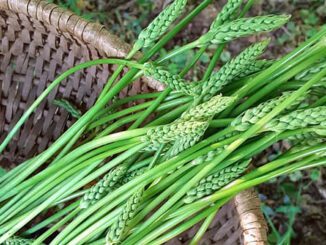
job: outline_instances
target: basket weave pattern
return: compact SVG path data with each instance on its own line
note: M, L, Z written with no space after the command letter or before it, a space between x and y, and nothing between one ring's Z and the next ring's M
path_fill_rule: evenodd
M0 130L1 134L0 141L2 141L9 130L18 120L29 105L36 99L49 83L55 79L59 74L77 64L109 55L103 52L103 48L95 48L97 44L89 44L80 38L86 38L86 34L78 36L73 35L68 31L71 29L79 33L82 27L85 32L85 23L76 21L74 15L59 8L55 5L40 2L34 14L45 12L51 13L51 22L54 22L56 17L61 26L64 18L67 20L66 26L67 30L63 32L56 27L21 13L2 11L0 16L1 40L1 63L0 70L2 83L0 89ZM19 134L13 140L0 160L8 162L15 163L42 151L66 129L71 123L71 119L63 109L59 110L51 102L56 98L68 98L82 109L88 108L92 105L114 67L107 65L94 66L76 73L58 86L38 108L25 124ZM128 48L119 41L120 46L116 49L110 48L110 56L123 56ZM142 90L148 90L146 84L141 89L139 81L128 89L136 93ZM100 32L100 25L91 25ZM31 1L28 10L34 9ZM71 28L74 21L76 23L75 28Z
M0 128L0 142L29 106L46 87L52 81L61 73L77 64L90 60L105 57L123 57L128 52L129 46L107 31L100 25L86 21L70 12L40 0L0 0ZM74 102L82 111L93 105L105 82L114 69L110 64L86 69L73 75L57 87L37 109L24 125L20 131L0 157L0 166L9 168L47 148L73 121L67 113L51 104L54 98L66 98ZM201 244L266 244L266 235L267 227L259 207L259 201L255 192L250 190L240 194L221 209L206 234ZM121 92L120 97L150 90L150 86L143 81L137 81ZM194 235L199 226L195 227L169 242L168 244L187 244Z

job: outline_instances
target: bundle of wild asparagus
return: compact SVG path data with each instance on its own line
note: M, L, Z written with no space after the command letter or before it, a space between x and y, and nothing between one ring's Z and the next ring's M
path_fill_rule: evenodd
M156 60L150 60L156 52L209 4L208 0L204 1L182 19L187 0L175 0L142 32L126 59L106 59L90 61L76 66L60 75L37 99L25 113L0 146L0 152L4 149L25 121L48 94L62 81L76 71L99 64L118 64L94 106L82 115L69 101L57 100L55 104L63 108L79 119L45 151L24 162L0 178L0 244L162 244L198 223L205 220L191 244L197 244L221 206L242 190L252 187L283 174L311 167L320 166L326 163L326 138L325 59L326 49L325 28L290 53L277 61L260 59L270 40L263 40L248 47L217 71L214 70L223 49L227 43L238 38L271 31L285 24L290 17L286 15L273 15L254 17L243 17L254 1L229 0L213 22L208 32L194 41L174 50ZM165 90L157 93L141 94L121 99L114 98L122 89L141 76L149 76L166 85ZM256 169L247 170L252 158L276 142L289 139L293 148L276 159ZM217 48L201 81L188 81L184 78L209 46ZM171 58L187 50L199 48L193 61L177 74L173 74L164 66ZM147 101L125 109L125 103L134 102L141 99ZM143 50L143 57L136 61L130 60L139 50ZM126 65L131 69L118 81L118 76ZM57 211L49 218L43 214L49 208ZM39 223L32 227L28 226L37 216ZM95 181L94 185L88 190L85 186ZM148 123L149 115L153 119ZM178 18L178 23L171 27Z

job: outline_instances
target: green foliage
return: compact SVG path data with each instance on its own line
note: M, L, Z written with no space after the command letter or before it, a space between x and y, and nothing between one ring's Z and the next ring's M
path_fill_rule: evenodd
M309 38L316 34L322 25L323 21L322 20L326 15L325 6L323 1L310 1L306 8L302 8L302 5L300 5L300 1L294 1L291 6L294 7L294 11L293 15L295 18L295 20L291 21L285 26L283 34L282 34L277 38L277 42L279 45L283 45L287 44L292 45L297 43L304 38Z
M268 236L268 240L269 244L273 244L277 245L282 244L290 244L292 239L295 235L293 228L294 223L297 215L301 212L300 203L301 205L301 200L300 196L302 192L302 184L299 185L299 187L292 183L285 182L279 184L279 188L277 190L278 195L283 195L283 202L279 205L274 208L274 209L266 204L262 204L262 210L271 229L271 231ZM282 230L286 230L284 232L280 232L273 223L273 219L278 215L284 215L286 220L283 224L279 224L282 226Z

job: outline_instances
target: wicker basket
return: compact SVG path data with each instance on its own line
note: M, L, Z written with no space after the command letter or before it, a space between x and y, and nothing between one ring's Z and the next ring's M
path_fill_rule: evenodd
M0 0L1 51L0 56L0 143L9 130L17 121L25 110L54 78L63 71L81 62L102 57L122 57L127 53L129 46L107 31L100 25L86 21L70 12L41 0ZM73 121L66 112L52 105L51 101L55 98L68 98L78 103L80 107L86 109L92 105L114 67L104 65L87 69L72 76L49 95L47 101L41 104L35 112L24 125L18 134L0 157L0 163L2 167L10 168L25 159L43 150L61 134ZM267 239L267 227L259 207L260 203L254 191L250 190L240 194L233 200L221 209L207 232L202 244L265 244ZM137 81L122 92L120 96L149 90L153 87L142 81ZM197 226L168 243L171 244L185 244L196 233Z

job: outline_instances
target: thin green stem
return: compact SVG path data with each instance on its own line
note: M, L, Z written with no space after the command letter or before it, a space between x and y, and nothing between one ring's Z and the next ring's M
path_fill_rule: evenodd
M188 221L183 224L180 225L175 229L169 232L168 232L158 239L157 240L153 240L158 237L162 234L170 229L170 228L175 226L180 223L180 219L181 220L187 219L185 218L189 216L189 213L185 213L183 214L179 217L168 221L148 235L141 239L139 244L161 244L169 240L179 234L183 231L189 228L203 219L209 215L216 210L220 208L221 204L223 205L224 202L219 202L219 203L207 209ZM130 243L125 243L128 244Z
M212 212L209 216L207 216L203 223L200 227L196 234L191 241L189 245L195 245L199 244L200 241L205 234L210 225L216 216L216 215L219 210L220 209L216 209L216 210Z
M322 97L316 101L316 102L311 105L311 107L315 107L322 106L326 104L326 96L324 96Z
M153 120L145 126L148 127L150 127L164 124L165 123L169 122L177 118L180 114L188 109L191 103L187 103L187 104L182 105L167 113Z
M213 71L216 66L217 63L226 45L224 44L220 44L222 45L219 45L212 58L208 66L202 79L202 81L206 81L209 78Z
M210 121L209 126L215 128L223 128L229 126L230 124L234 119L235 118L223 118L225 119L220 119L212 120Z
M166 88L154 102L143 112L140 116L129 128L129 130L132 129L138 128L143 122L151 113L157 109L157 108L161 103L167 96L172 90L170 88Z
M28 235L32 234L49 225L55 221L62 217L73 210L79 206L79 201L77 201L62 209L50 217L37 224L23 233L23 235Z
M22 219L16 224L12 227L4 234L0 237L0 243L2 243L12 236L19 230L29 222L58 198L61 196L76 184L86 175L90 172L96 167L98 163L94 163L86 168L82 171L81 171L79 175L74 178L71 182L67 183L67 185L61 189L36 208L30 211L22 217Z
M105 94L107 94L109 90L112 86L114 82L118 77L121 72L123 71L124 65L120 65L114 72L107 82L100 95L99 96L98 100L101 100ZM126 59L130 59L136 54L138 50L133 47L126 57Z
M251 96L243 103L236 108L232 114L233 115L237 115L249 108L255 103L261 99L265 96L269 94L276 89L283 83L288 80L314 63L326 54L326 50L323 50L323 52L319 51L315 54L310 56L305 62L302 62L279 77L272 83L268 84L263 88Z
M32 245L36 245L43 244L41 243L45 240L55 232L77 215L80 210L77 208L74 210L68 215L62 219L57 223L54 225L40 236L35 240L33 241Z
M52 164L56 163L59 160L67 154L78 140L81 136L85 130L86 128L87 127L83 127L80 131L77 132L77 134L73 136L73 137L68 143L57 156L53 161Z

